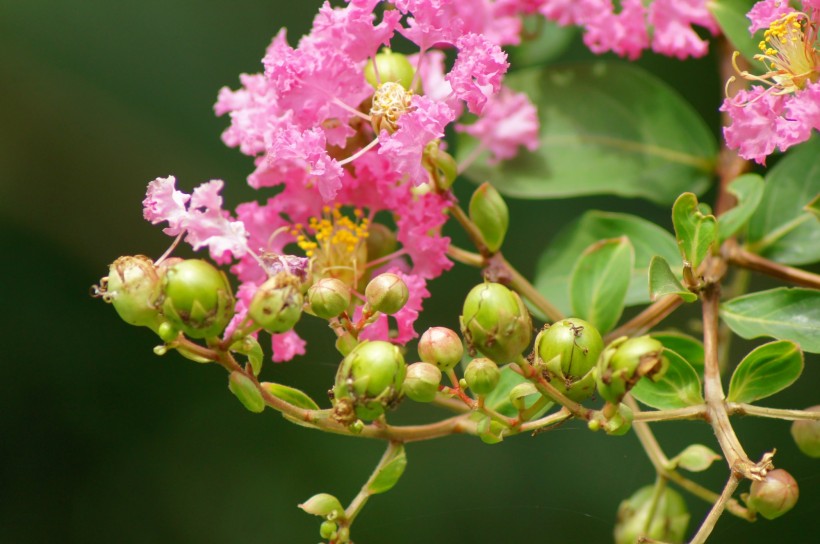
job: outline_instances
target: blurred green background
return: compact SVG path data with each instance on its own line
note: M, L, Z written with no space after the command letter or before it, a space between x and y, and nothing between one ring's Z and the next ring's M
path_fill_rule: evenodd
M196 1L0 0L0 112L0 241L2 245L3 329L8 333L0 359L4 373L0 389L0 543L281 543L318 541L318 520L295 507L316 492L330 492L346 501L353 497L382 453L381 443L327 435L290 425L272 411L251 415L227 391L224 371L169 355L159 359L150 351L158 341L146 330L127 327L108 306L88 296L89 286L106 273L108 263L123 254L161 255L170 239L141 219L141 203L148 180L174 173L185 191L210 178L226 179L229 206L257 196L242 183L252 167L250 159L222 145L218 137L228 122L214 117L211 109L221 85L237 87L239 72L259 72L264 49L280 26L288 26L292 44L308 28L319 2L271 0ZM410 445L408 471L394 491L374 498L355 524L354 537L358 543L609 542L618 501L653 480L653 472L633 436L610 438L571 424L533 438L524 435L492 447L466 436ZM740 419L737 431L753 458L775 445L779 462L799 479L802 497L794 512L778 521L749 524L726 515L717 526L713 542L814 542L820 506L819 464L799 454L789 438L787 423ZM608 198L511 203L513 217L507 257L531 275L537 256L561 224L589 208L633 211L669 227L668 212L645 202ZM320 400L332 381L337 360L326 329L307 319L299 328L314 338L308 358L281 365L267 364L264 378L301 387ZM714 75L714 59L685 63L652 57L641 61L680 89L716 129L721 86ZM419 326L456 326L462 295L480 279L476 271L459 267L432 285L433 297ZM717 448L706 425L682 422L656 425L662 444L671 455L694 439ZM815 359L791 393L773 398L770 405L799 408L817 402L818 369ZM718 463L699 479L717 489L727 470ZM431 416L423 409L403 409L396 421L421 421ZM706 505L688 497L695 526L706 513ZM578 45L570 55L584 56Z

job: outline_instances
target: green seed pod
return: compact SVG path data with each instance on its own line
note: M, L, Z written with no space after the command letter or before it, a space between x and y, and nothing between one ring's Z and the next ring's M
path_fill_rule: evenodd
M500 371L496 363L489 359L485 358L476 358L469 363L465 371L465 379L470 389L477 395L486 395L492 392L498 384L500 377Z
M486 181L474 191L469 204L469 216L481 233L485 243L490 252L495 252L499 250L507 233L509 222L509 212L506 204L498 191Z
M330 319L338 316L347 309L350 304L350 289L339 279L329 278L323 278L313 284L309 289L307 293L307 299L312 313L321 318L326 319Z
M102 278L100 287L95 286L95 293L105 301L112 304L120 317L126 322L132 325L149 327L156 331L163 320L158 307L158 300L161 294L161 280L159 270L148 257L141 255L120 257L110 265L109 276Z
M234 314L234 300L230 285L225 274L204 260L188 259L167 267L163 279L163 287L164 301L162 307L163 312L168 321L192 338L203 338L214 337L221 333Z
M409 297L409 292L406 284L398 275L391 273L384 273L377 276L368 283L365 292L365 297L369 305L375 310L387 314L394 314L403 308Z
M799 449L808 456L815 458L820 457L820 420L798 420L793 423L791 427L791 434ZM814 406L806 409L807 411L816 412L820 411L820 406Z
M400 351L395 345L384 341L364 341L357 346L343 359L336 376L336 383L333 390L334 410L340 403L339 411L347 415L350 402L354 406L356 415L361 419L372 420L380 416L386 408L394 406L399 401L406 372L406 367Z
M532 323L530 315L523 302L518 295L501 284L486 282L474 287L467 295L460 320L463 335L471 349L476 349L499 364L511 362L518 358L530 343L532 332Z
M442 374L438 367L432 364L424 362L412 363L407 368L407 374L404 381L403 388L404 395L417 402L430 402L435 399L442 378Z
M683 542L690 517L684 500L679 493L667 487L662 492L654 511L652 519L648 520L652 507L653 486L647 486L640 489L629 498L620 504L618 511L614 534L616 544L635 544L641 536L673 544L679 544ZM643 531L649 520L648 531Z
M265 402L259 390L251 379L240 372L235 371L230 374L229 381L229 389L248 410L255 413L261 413L265 407Z
M767 519L772 520L781 516L793 508L798 500L799 494L798 484L788 472L782 469L776 469L768 472L762 481L752 481L749 497L746 502L750 508Z
M364 76L367 82L376 89L380 84L388 82L393 82L401 84L406 90L410 89L415 72L414 68L405 55L396 53L389 49L385 49L375 56L375 66L378 70L378 75L376 74L373 59L369 60L364 69Z
M641 336L612 344L598 361L597 384L599 392L604 399L612 403L619 403L625 394L643 377L656 381L662 378L669 366L669 360L662 356L663 346L661 342L649 336Z
M304 300L301 291L301 281L295 276L288 273L279 273L265 281L255 292L248 309L248 316L258 325L272 334L281 333L291 330L301 317Z
M463 345L461 339L455 331L444 327L431 327L424 332L421 337L418 346L418 353L422 361L436 365L440 370L445 372L451 370L461 361L464 351Z
M594 326L584 320L576 318L567 318L554 323L540 332L536 339L536 366L554 387L571 399L580 402L590 397L595 390L595 375L592 371L604 346L600 334Z

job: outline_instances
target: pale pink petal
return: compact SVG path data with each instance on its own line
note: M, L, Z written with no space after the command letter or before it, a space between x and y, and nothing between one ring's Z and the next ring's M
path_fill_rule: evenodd
M484 36L477 34L466 34L458 39L456 45L459 51L452 69L445 78L451 85L456 96L466 102L470 111L474 113L480 113L489 97L497 93L500 88L501 81L509 66L506 55L498 45L492 43Z
M787 0L765 0L757 2L747 14L747 18L751 21L749 28L749 32L753 33L761 29L765 29L769 27L771 23L788 13L795 11L789 4Z
M739 91L735 97L726 99L720 109L728 114L733 122L728 126L724 127L723 131L727 146L731 149L736 149L741 157L764 164L767 156L772 153L779 143L779 137L776 130L777 122L783 111L783 102L782 97L766 91L762 87L756 86L751 89Z
M154 225L167 220L168 226L162 231L171 236L177 236L182 230L181 224L187 216L186 204L191 196L175 189L175 176L171 176L164 178L157 178L149 183L143 205L143 217Z
M284 333L276 334L271 334L271 342L273 354L272 359L275 362L283 362L288 361L299 355L304 355L306 352L306 343L295 331L291 330Z

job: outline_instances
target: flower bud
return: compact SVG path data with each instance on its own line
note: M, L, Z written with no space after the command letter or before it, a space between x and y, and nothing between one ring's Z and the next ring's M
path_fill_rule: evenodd
M474 191L469 204L469 216L481 233L485 243L490 252L495 252L500 249L508 229L509 221L509 214L508 207L499 193L491 184L485 182Z
M654 509L654 514L650 521L648 518L652 509L653 486L647 486L642 488L620 504L618 511L614 534L616 544L635 544L641 536L671 544L683 543L690 517L684 500L679 493L667 487L662 492ZM644 531L645 526L649 529Z
M350 303L350 290L345 283L340 280L328 277L329 278L323 278L313 284L309 289L307 293L307 298L311 312L323 319L328 319L336 317L346 310Z
M436 188L440 191L445 191L451 187L458 175L458 165L454 158L447 152L441 148L440 141L434 140L426 144L422 159L422 163L436 181Z
M791 427L791 434L799 449L805 454L811 457L816 458L820 457L820 420L796 420ZM816 412L820 411L820 406L814 406L806 409L807 411Z
M450 329L443 327L431 327L424 332L421 337L418 346L418 353L422 361L436 365L440 370L445 372L451 370L461 361L464 351L462 341L456 332Z
M663 346L661 342L649 336L642 336L613 343L599 360L598 365L597 383L599 392L604 399L617 404L629 390L644 376L656 382L662 378L669 366L669 360L662 356Z
M776 469L768 472L763 480L752 482L749 496L746 502L750 508L767 519L771 520L781 516L793 508L798 500L799 494L798 484L788 472L782 469Z
M554 387L571 399L580 402L590 397L595 389L595 377L592 371L604 346L600 334L594 326L580 318L567 318L554 323L540 332L536 339L536 366Z
M95 294L102 297L104 301L112 304L120 317L126 322L133 325L149 327L156 330L163 321L157 305L158 300L161 294L161 281L159 273L152 261L148 257L141 255L120 257L110 265L109 275L101 280L101 286L95 286Z
M468 294L464 302L463 313L460 319L462 332L469 346L480 351L484 355L501 364L513 361L526 349L530 342L532 331L532 323L530 315L523 302L516 293L497 283L486 282L474 287Z
M333 391L334 409L341 404L338 412L346 414L352 402L356 415L361 419L372 420L380 416L386 408L390 408L399 400L406 373L406 367L400 351L395 345L384 341L364 341L357 346L343 359L336 376L336 383Z
M406 284L398 275L391 273L384 273L377 276L368 283L365 292L365 297L369 305L375 310L387 314L394 314L403 308L407 302L409 297L409 292Z
M386 226L380 223L370 223L368 226L368 235L366 239L367 259L369 261L376 260L395 252L398 246L395 232Z
M374 59L369 60L364 69L364 76L367 82L376 89L381 84L387 82L393 82L401 84L406 90L410 89L415 72L414 68L405 55L396 53L389 49L386 49L375 56L375 64L378 74L374 68Z
M321 538L328 540L333 539L338 527L334 521L326 520L320 525L320 534Z
M225 274L204 260L188 259L167 267L163 279L163 287L164 301L162 307L163 312L168 321L192 338L204 338L218 336L229 322L234 313L234 300L230 285Z
M442 377L441 371L435 365L424 362L418 362L408 366L406 375L403 386L403 391L406 396L417 402L431 402L435 397L439 387Z
M492 392L497 385L500 379L500 371L496 363L489 359L485 358L476 358L469 363L465 371L465 379L470 389L477 395L486 395Z
M303 297L300 290L301 282L297 277L287 273L279 273L265 281L255 292L248 309L248 316L258 325L272 334L285 332L291 330L298 321L301 316L303 304Z

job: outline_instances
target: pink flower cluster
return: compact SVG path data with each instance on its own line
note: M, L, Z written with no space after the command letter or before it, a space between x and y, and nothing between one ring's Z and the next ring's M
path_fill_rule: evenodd
M249 186L268 193L265 201L239 204L234 216L222 210L221 181L207 182L194 190L192 197L177 190L172 177L152 181L144 205L146 218L154 223L168 221L168 235L186 234L186 240L196 248L207 246L218 263L233 262L232 270L239 282L236 324L243 318L254 292L269 276L264 264L270 257L308 250L313 277L326 273L345 275L355 293L360 278L389 270L401 276L410 289L410 301L392 319L393 332L385 315L364 327L360 336L404 343L418 335L412 327L428 293L425 283L453 265L446 257L449 239L440 233L453 200L450 193L436 184L437 170L429 148L441 148L445 129L466 109L477 116L475 124L458 127L475 135L496 159L510 158L521 145L533 150L537 143L536 109L523 96L501 87L508 64L501 45L517 42L521 28L519 2L479 0L396 0L375 16L380 0L351 0L345 7L334 8L326 2L314 20L311 32L292 48L283 29L273 40L263 57L264 73L240 76L239 90L221 89L215 108L216 114L230 116L230 125L223 134L223 142L254 158L256 168L248 179ZM396 84L371 85L364 76L365 67L398 33L418 46L419 53L410 58L417 72L410 92ZM397 243L389 254L359 261L368 229L386 219ZM294 331L273 336L274 360L282 361L304 352L305 344ZM354 229L339 239L359 241L345 250L327 246L335 230ZM375 116L376 94L384 90L377 100L387 103L388 123ZM441 47L456 49L455 61L447 69ZM344 213L356 218L339 219Z
M650 48L657 53L682 59L689 57L701 57L708 52L708 42L697 33L694 26L699 26L713 34L719 33L717 25L707 8L707 0L653 0L647 7L642 0L622 0L618 12L612 0L542 0L538 9L545 17L563 26L576 25L584 28L584 42L595 53L613 52L619 55L633 60L639 57L644 50Z
M756 84L725 99L720 111L726 112L732 123L724 128L724 137L729 148L736 149L741 157L764 164L767 156L777 149L784 151L793 145L808 140L815 129L820 131L820 53L817 48L817 33L820 26L820 0L802 0L802 11L795 10L787 0L766 0L756 3L748 14L751 32L766 28L760 54L755 57L765 65L766 73L758 76L745 71L738 71L741 77Z

